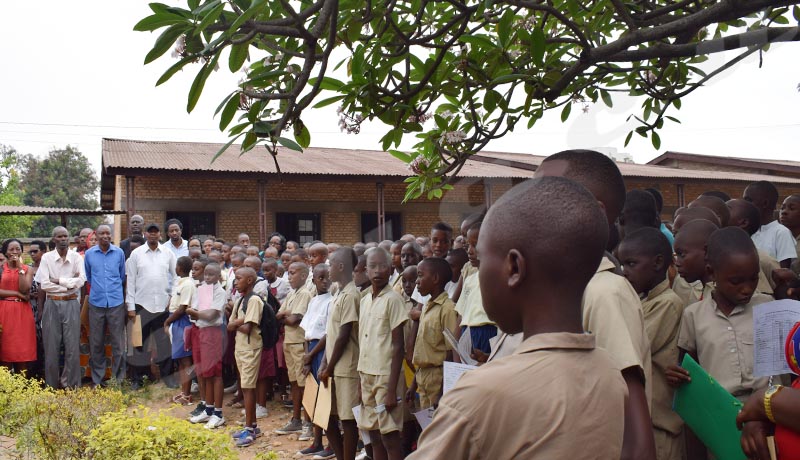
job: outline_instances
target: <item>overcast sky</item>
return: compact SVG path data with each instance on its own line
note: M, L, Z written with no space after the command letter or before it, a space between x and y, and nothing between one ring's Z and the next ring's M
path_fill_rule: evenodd
M146 67L141 63L158 35L132 31L133 24L150 13L147 2L136 0L121 2L82 0L78 2L4 0L0 14L0 33L2 72L0 91L0 144L11 145L21 152L40 155L69 144L79 148L99 171L102 137L150 140L227 142L227 136L219 131L212 113L224 96L233 90L240 76L230 74L226 66L212 75L193 114L186 114L186 96L198 67L190 67L159 87L154 86L157 79L174 61L168 54ZM570 119L562 125L557 110L527 132L521 122L519 130L489 145L489 150L545 154L569 148L607 147L630 153L637 162L645 162L668 150L715 155L800 160L798 142L800 131L800 43L778 44L764 55L763 67L759 69L757 55L721 75L710 84L684 99L682 111L670 113L682 121L681 126L669 123L661 132L661 151L654 150L649 141L636 136L626 149L623 140L633 125L624 121L642 102L627 98L616 98L613 110L600 103L584 114L575 106ZM305 119L312 132L312 146L380 149L381 126L366 126L359 135L340 134L334 107L309 112ZM722 63L722 55L713 57L709 63ZM387 161L396 161L387 154Z

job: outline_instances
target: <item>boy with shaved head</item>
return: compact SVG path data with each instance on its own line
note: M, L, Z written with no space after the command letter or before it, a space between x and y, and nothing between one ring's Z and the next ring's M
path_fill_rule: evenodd
M606 351L595 346L595 335L583 333L581 308L584 290L603 257L609 226L594 198L581 186L563 178L547 177L521 183L502 196L490 209L483 224L478 250L482 260L479 268L484 304L488 314L505 332L523 334L525 340L513 354L464 374L453 389L442 397L434 419L420 437L418 449L410 459L456 458L468 460L481 458L522 459L620 458L623 441L626 386L619 368Z
M730 212L724 201L715 196L704 195L700 195L693 201L689 203L688 208L690 209L698 207L704 207L710 209L717 217L720 223L720 227L725 227L729 225L730 216Z
M751 203L743 199L732 199L726 203L730 216L728 225L741 228L751 237L760 229L760 215L756 207ZM776 284L772 276L773 271L781 268L779 262L762 250L758 250L760 268L759 281L757 288L759 292L771 295L775 292Z
M320 264L326 263L329 255L328 248L326 244L319 242L315 242L308 250L309 273L312 273L315 267ZM305 284L305 288L309 293L313 297L317 295L317 289L313 282L313 276L308 276Z
M751 184L744 191L743 198L752 203L759 209L761 221L761 228L751 237L757 248L758 248L777 260L782 268L790 268L793 259L797 257L796 242L791 231L776 220L774 214L778 199L778 192L775 186L767 181L759 181Z
M782 204L780 210L780 223L788 228L795 239L796 245L797 257L793 262L791 267L795 274L800 274L800 195L796 194L786 198Z
M708 297L713 289L713 285L705 267L706 247L709 236L719 228L713 223L705 219L697 219L687 223L680 232L676 235L674 248L675 260L675 265L678 275L674 280L672 288L683 301L685 306Z

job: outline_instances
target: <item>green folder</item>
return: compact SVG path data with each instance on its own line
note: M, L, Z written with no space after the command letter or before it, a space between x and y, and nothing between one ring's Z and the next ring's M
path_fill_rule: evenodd
M684 384L676 390L672 407L718 460L745 460L746 457L741 448L740 441L741 433L737 428L735 419L743 404L731 395L698 364L690 355L686 353L681 366L689 371L692 381Z

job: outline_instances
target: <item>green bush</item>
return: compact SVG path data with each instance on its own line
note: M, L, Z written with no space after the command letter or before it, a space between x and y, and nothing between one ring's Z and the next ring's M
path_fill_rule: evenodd
M90 457L99 459L122 458L129 460L235 460L237 456L232 449L229 435L223 430L207 430L161 412L153 414L146 408L141 407L131 415L121 411L103 415L99 426L93 430L88 438L88 453Z
M0 415L0 435L13 436L29 421L32 407L30 402L35 400L38 394L42 392L41 385L38 381L25 378L18 374L12 374L7 368L0 366Z

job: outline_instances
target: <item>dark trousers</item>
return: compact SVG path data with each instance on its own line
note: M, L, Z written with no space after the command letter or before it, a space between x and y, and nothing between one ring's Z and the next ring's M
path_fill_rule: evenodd
M123 380L126 372L125 359L125 350L126 346L125 335L125 325L127 314L125 303L112 307L98 307L89 303L89 321L90 363L93 383L97 385L101 384L105 375L107 364L105 349L106 326L108 330L108 334L112 351L112 360L111 365L112 373L111 377L119 382Z
M80 313L81 307L77 299L61 301L48 298L45 303L45 307L42 317L43 343L45 355L45 381L48 386L55 388L78 388L81 383L80 350ZM63 342L64 349L64 365L63 372L60 372L59 362L60 348Z
M173 363L171 357L171 343L164 329L164 323L169 316L169 311L151 313L140 305L136 305L136 314L141 317L142 333L142 347L134 347L133 355L128 357L128 362L131 372L131 378L135 381L140 381L149 373L151 358L151 346L155 344L155 362L159 367L159 371L162 379L169 377L173 371Z

